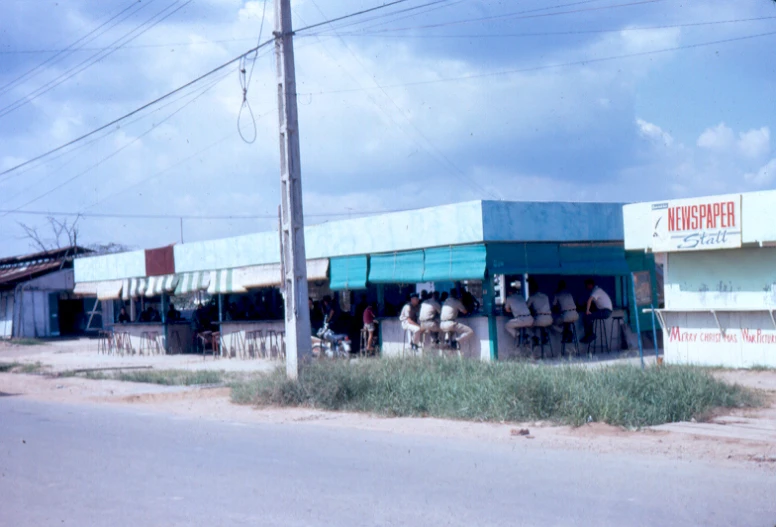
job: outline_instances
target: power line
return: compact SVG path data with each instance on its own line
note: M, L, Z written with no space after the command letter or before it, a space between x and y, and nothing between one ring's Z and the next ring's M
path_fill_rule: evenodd
M55 88L113 53L124 44L133 40L151 29L185 7L194 0L188 0L178 7L157 20L153 20L178 3L181 0L175 0L175 2L162 10L111 44L118 44L117 47L107 52L98 53L83 61L74 67L45 84L26 96L0 109L0 118L5 116L22 107ZM120 42L128 37L124 42ZM131 35L138 31L139 33Z
M686 23L666 25L602 29L553 31L509 33L457 34L453 35L431 34L424 33L420 34L385 34L381 32L374 33L364 32L342 32L332 35L322 32L317 36L364 37L368 38L423 39L458 39L491 38L527 37L546 36L553 36L585 34L614 33L696 27L762 21L776 19L776 16L762 16L764 17Z
M259 45L220 65L206 73L179 87L106 124L101 126L66 143L37 156L31 159L0 172L0 176L7 174L31 163L55 153L111 127L128 118L154 105L195 84L205 78L237 62L244 57L269 44L274 42L274 38Z
M528 10L476 18L418 26L414 26L399 28L390 28L378 31L381 32L388 32L403 31L419 29L429 29L476 22L482 22L499 19L527 19L540 18L604 10L609 9L649 4L660 2L666 0L641 0L632 2L595 7L584 8L546 13L534 14L528 14L560 8L596 2L601 0L584 0L582 1Z
M262 219L277 220L277 214L257 215L241 215L237 214L227 215L202 215L180 214L136 214L130 213L126 214L112 213L88 213L68 211L17 210L0 210L4 214L61 217L72 217L118 219L167 219L176 220L180 219L189 220L249 220ZM370 215L403 212L415 209L382 209L384 210L358 211L316 213L304 214L308 217L345 217L353 215Z
M74 47L84 41L89 42L102 35L104 31L96 33L101 29L108 25L125 13L138 5L138 1L132 0L128 6L79 39L73 42L63 49L57 51L55 55L47 59L41 63L0 87L0 94L3 94L26 78L30 76L35 72L39 70L46 65L58 62L58 58L63 55L68 56L81 47ZM135 12L120 20L115 24L111 25L106 31L139 11L157 0L150 0L149 2L140 6Z
M232 59L214 68L208 72L136 109L110 122L57 147L0 172L0 176L10 173L52 154L60 151L117 124L122 121L150 107L183 90L205 78L231 65L274 41L274 37L252 48ZM408 1L409 0L396 0L392 2L330 20L297 29L295 33L301 32L333 22L346 19Z
M757 34L685 45L641 52L637 52L612 56L579 60L577 61L514 69L452 77L387 85L382 85L382 89L436 84L499 76L566 67L578 66L644 56L697 48L746 40L768 36L776 35L776 30ZM378 88L350 88L345 89L329 91L298 93L300 95L325 95L357 92L370 89L380 89Z

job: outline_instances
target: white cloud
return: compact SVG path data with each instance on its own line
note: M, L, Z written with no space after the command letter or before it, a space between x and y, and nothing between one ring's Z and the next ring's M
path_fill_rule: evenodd
M733 130L723 123L721 123L714 127L708 128L698 137L697 145L702 148L713 150L729 150L735 143L735 136Z
M745 174L745 180L757 186L763 186L770 185L776 178L776 158L774 158L756 172Z
M671 146L674 141L673 137L667 132L666 132L656 125L639 118L637 118L636 123L638 127L640 135L645 138L654 141L664 144L666 146Z
M743 132L739 134L738 149L746 156L752 158L758 158L766 155L770 153L770 132L768 126L757 129L754 129L747 132Z

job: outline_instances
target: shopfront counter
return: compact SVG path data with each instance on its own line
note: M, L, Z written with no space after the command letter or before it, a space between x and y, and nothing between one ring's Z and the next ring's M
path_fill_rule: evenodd
M179 321L166 324L159 322L141 322L116 324L112 327L116 344L126 353L145 354L169 354L190 353L194 351L193 344L193 334L189 321Z
M260 355L255 351L263 349L271 351L271 356L276 356L278 348L285 349L285 325L283 320L263 321L225 321L220 323L221 343L223 357L246 358L256 358Z

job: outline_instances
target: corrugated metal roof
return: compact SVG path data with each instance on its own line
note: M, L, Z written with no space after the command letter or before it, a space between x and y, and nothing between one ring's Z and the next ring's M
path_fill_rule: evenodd
M63 268L71 268L74 257L80 254L93 252L82 247L72 246L47 251L0 259L0 289L9 289L14 287L18 284Z

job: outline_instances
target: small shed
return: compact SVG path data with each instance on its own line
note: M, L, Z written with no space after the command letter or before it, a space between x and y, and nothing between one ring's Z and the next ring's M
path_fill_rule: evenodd
M73 294L74 286L73 262L76 257L92 252L81 247L72 246L37 253L0 259L0 338L22 337L33 338L55 337L64 334L77 334L83 331L83 314L90 307L84 305L84 301Z

